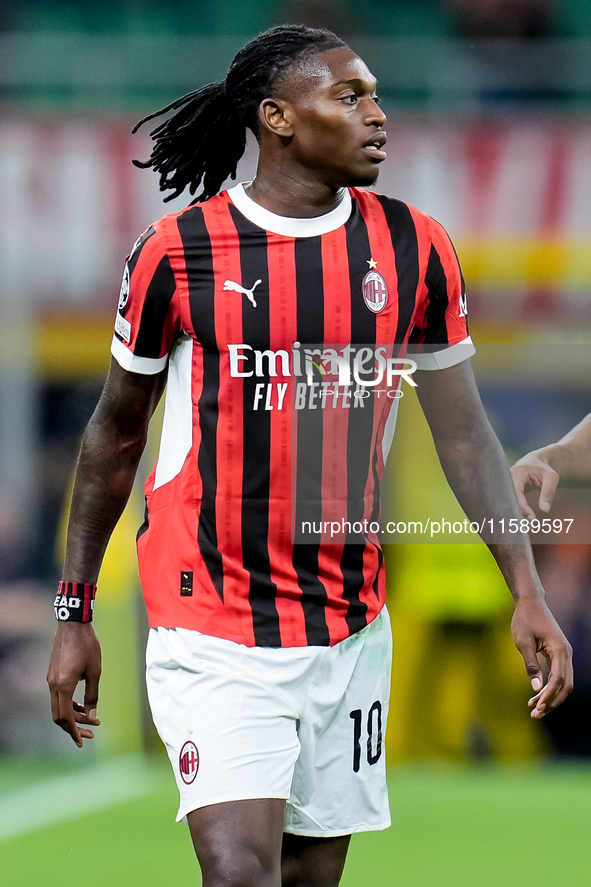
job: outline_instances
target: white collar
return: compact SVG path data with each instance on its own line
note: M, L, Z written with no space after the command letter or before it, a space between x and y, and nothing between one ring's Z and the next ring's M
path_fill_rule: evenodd
M281 216L271 212L252 200L245 192L244 185L250 183L240 183L228 190L228 195L238 210L250 221L259 227L276 234L289 237L308 237L317 236L331 232L345 224L351 215L352 202L349 190L345 189L343 199L335 209L323 215L312 218L294 218Z

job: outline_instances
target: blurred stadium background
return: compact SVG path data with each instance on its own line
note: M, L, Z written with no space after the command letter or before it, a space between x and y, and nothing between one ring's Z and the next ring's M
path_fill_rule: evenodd
M139 233L164 211L155 178L132 167L130 158L147 156L147 136L129 136L136 119L196 86L222 76L236 49L261 29L287 20L331 27L347 39L374 71L388 116L389 146L377 188L425 209L445 224L457 247L467 280L472 335L480 343L539 345L538 371L506 377L492 361L479 372L484 401L511 459L564 433L590 410L589 375L545 372L543 345L588 346L591 338L591 5L588 0L237 0L69 0L4 0L0 8L0 401L0 878L8 885L135 884L199 882L185 830L172 824L176 796L146 711L141 673L145 620L138 589L133 539L143 511L140 485L110 546L101 578L96 622L104 653L100 738L80 751L51 723L44 677L54 626L51 608L72 467L82 429L94 407L108 364L112 324L124 258ZM588 885L591 769L591 546L541 546L536 554L556 613L575 646L578 687L562 711L536 725L527 716L528 684L508 633L511 604L485 549L477 545L390 545L389 595L395 633L394 696L388 737L394 829L356 841L344 885L517 885L543 875L574 887ZM436 458L415 402L405 397L390 477L402 501L420 498L440 509ZM241 170L252 175L256 154L251 143Z

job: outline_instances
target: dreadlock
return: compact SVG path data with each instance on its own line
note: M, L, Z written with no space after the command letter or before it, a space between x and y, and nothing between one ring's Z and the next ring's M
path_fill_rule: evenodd
M298 25L281 25L260 34L239 51L232 62L224 81L209 84L180 98L158 111L143 118L133 129L133 134L146 122L170 111L176 112L150 133L155 144L147 162L132 161L137 167L154 169L160 176L159 185L161 191L173 190L164 202L177 198L188 186L191 196L202 184L202 191L194 201L205 200L217 194L223 182L229 177L235 180L237 165L245 150L247 129L258 135L258 109L262 100L270 96L274 86L285 71L296 62L303 61L308 56L333 48L346 48L347 44L330 31Z

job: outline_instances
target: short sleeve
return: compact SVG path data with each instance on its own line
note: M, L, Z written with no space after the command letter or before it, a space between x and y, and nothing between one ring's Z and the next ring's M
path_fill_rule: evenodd
M440 369L454 365L472 356L475 350L469 335L467 320L467 301L464 281L457 255L448 234L438 222L432 220L432 237L423 290L424 298L415 315L415 322L410 339L410 345L424 346L423 353L416 356L419 369Z
M119 299L111 350L114 357L125 370L142 374L156 374L166 366L170 350L181 329L177 300L175 299L176 285L174 273L161 236L156 226L151 226L138 239L126 261Z

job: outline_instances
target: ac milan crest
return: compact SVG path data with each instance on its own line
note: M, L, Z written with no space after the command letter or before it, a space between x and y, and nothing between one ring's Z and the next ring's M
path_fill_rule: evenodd
M185 784L191 784L194 780L197 774L199 766L199 753L195 744L189 740L184 743L179 755L179 768L181 776Z
M377 313L383 311L387 304L388 300L388 290L386 282L380 273L375 270L370 270L365 276L362 283L362 289L364 300L367 306L372 312Z

